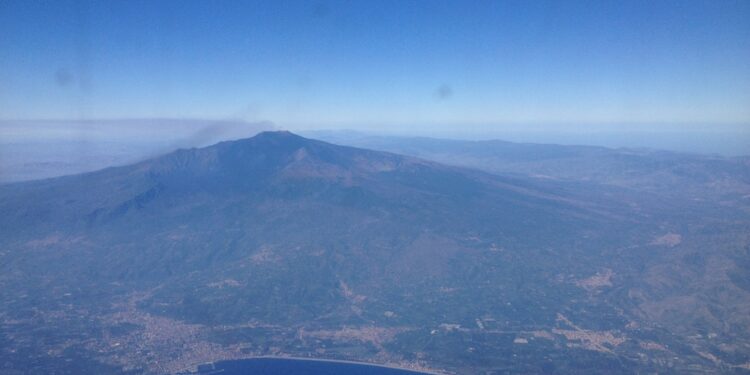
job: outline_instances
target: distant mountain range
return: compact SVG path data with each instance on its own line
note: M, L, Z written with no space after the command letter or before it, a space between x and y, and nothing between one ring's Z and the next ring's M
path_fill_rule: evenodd
M614 149L604 147L525 143L519 143L496 140L474 141L413 137L374 136L363 133L340 131L319 131L309 133L316 138L339 144L404 154L451 165L469 167L493 173L522 175L528 177L593 182L661 194L678 194L682 198L704 200L708 194L713 198L740 199L750 203L750 156L727 157L716 155L692 154L660 150L627 148Z
M268 355L347 359L452 373L526 373L743 372L750 368L750 200L748 160L599 148L416 140L360 139L349 143L397 153L336 145L283 132L264 132L252 138L178 151L138 163L79 175L0 185L0 372L12 374L83 373L176 373L218 360Z

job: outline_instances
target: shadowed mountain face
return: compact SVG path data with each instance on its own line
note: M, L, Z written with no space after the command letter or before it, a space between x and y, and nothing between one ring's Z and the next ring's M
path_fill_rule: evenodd
M503 371L539 373L598 372L738 370L748 359L749 297L744 263L748 258L748 214L742 210L680 204L619 187L486 174L388 153L333 145L283 132L269 132L247 139L176 152L137 164L67 177L1 186L0 196L0 370L10 373L146 372L171 373L216 360L278 354L361 360L464 373Z

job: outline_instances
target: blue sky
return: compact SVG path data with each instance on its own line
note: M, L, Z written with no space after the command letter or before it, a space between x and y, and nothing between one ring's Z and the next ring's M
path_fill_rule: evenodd
M262 120L293 128L370 128L410 124L450 128L456 124L483 124L490 127L505 124L646 124L653 127L687 124L750 124L750 1L360 1L293 1L244 2L232 1L4 1L0 2L0 119L192 118Z

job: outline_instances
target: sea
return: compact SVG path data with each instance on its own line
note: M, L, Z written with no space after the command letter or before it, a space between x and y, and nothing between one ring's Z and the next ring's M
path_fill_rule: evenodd
M198 374L203 375L284 375L288 374L301 375L425 375L426 373L394 368L347 362L278 358L255 358L253 359L223 361L200 366Z

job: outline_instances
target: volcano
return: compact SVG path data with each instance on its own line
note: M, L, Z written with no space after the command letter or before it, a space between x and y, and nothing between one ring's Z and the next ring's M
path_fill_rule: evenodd
M643 303L638 281L666 247L675 248L683 237L655 225L669 214L639 209L612 198L613 190L597 187L583 191L574 183L495 175L390 153L335 145L285 132L264 132L253 137L196 149L185 149L132 165L77 175L0 186L0 340L0 369L25 373L175 373L220 360L275 355L354 360L449 372L507 371L533 373L608 370L615 372L649 371L682 366L716 366L676 333L655 323L639 307ZM646 361L633 354L649 350Z

